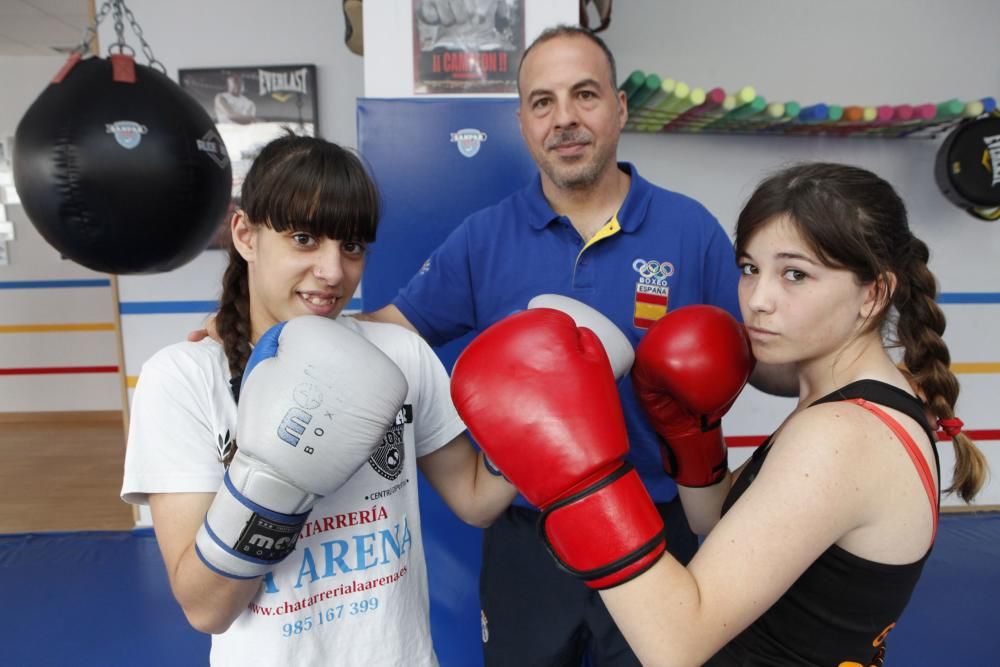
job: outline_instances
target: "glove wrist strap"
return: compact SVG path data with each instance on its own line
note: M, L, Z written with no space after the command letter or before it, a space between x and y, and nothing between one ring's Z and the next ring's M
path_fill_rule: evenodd
M621 584L640 574L657 562L665 550L665 539L662 519L632 465L624 463L612 473L580 491L547 507L540 517L538 529L544 543L561 569L583 580L592 588L607 588Z
M679 485L696 488L712 486L720 482L725 476L728 470L728 454L721 428L717 425L710 429L668 439L660 435L661 451L665 471Z
M238 491L227 472L223 484L212 503L196 536L195 547L197 555L208 568L223 576L239 579L253 578L264 574L293 551L302 528L310 512L291 514L272 511L260 505Z

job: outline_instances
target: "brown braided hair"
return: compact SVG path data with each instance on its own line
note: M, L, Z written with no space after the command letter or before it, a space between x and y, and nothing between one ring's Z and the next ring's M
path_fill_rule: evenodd
M871 314L864 331L880 331L887 347L903 348L902 370L936 419L953 419L960 382L950 369L950 354L942 336L945 329L945 315L936 302L937 282L927 265L929 254L927 245L911 233L904 203L889 183L865 169L834 163L804 163L785 168L764 180L753 193L737 219L736 248L738 257L757 230L777 216L787 215L820 261L826 265L851 271L861 283L875 283L877 297L884 305ZM984 456L967 435L960 433L953 437L956 459L952 485L944 491L957 493L965 502L971 501L984 484L989 470Z
M924 242L911 235L909 246L910 263L904 271L909 280L901 281L894 294L893 303L898 313L895 328L897 345L903 347L904 353L901 367L914 386L919 387L932 413L939 419L954 418L954 409L960 389L958 379L950 369L950 353L942 337L945 329L945 316L935 299L938 291L935 277L928 268L929 250ZM952 438L956 458L952 483L947 492L957 492L965 502L971 501L984 484L988 473L988 466L983 454L965 433L959 432Z
M221 295L219 309L216 315L215 324L224 349L232 378L240 379L251 352L250 310L248 284L248 268L247 263L231 243L229 249L229 263L223 275ZM223 463L228 467L236 451L236 444L234 439L224 453Z
M289 134L267 144L253 162L242 185L240 203L248 224L265 226L276 231L303 231L316 236L348 241L371 243L375 240L380 208L377 189L357 155L324 139ZM238 384L251 353L250 299L247 262L234 246L230 244L228 265L223 276L219 309L215 321L232 376ZM235 439L223 458L223 463L228 466L236 451Z

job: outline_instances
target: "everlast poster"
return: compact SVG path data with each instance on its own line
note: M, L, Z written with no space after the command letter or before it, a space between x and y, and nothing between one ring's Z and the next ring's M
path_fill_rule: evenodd
M234 195L242 185L242 178L254 158L265 144L289 131L299 135L316 136L318 108L316 92L316 70L314 65L278 65L266 66L184 69L178 71L180 86L200 103L213 118L233 163Z
M420 94L510 93L516 92L517 69L524 46L524 0L413 0L414 24L414 92Z
M190 69L182 69L178 71L179 85L212 116L232 162L233 186L230 212L237 205L244 178L254 159L266 143L289 132L303 136L317 136L318 109L316 83L316 67L312 65L275 65ZM226 247L229 239L228 212L226 219L221 221L219 233L209 248Z

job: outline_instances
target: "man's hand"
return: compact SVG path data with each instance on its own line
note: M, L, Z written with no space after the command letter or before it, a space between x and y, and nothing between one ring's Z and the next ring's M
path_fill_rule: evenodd
M217 342L222 343L221 337L216 326L216 315L212 314L205 322L205 328L191 331L187 335L186 340L190 342L198 342L208 337L210 337Z
M399 309L394 304L389 304L379 309L374 311L353 313L352 317L362 321L388 323L399 325L415 333L420 333Z

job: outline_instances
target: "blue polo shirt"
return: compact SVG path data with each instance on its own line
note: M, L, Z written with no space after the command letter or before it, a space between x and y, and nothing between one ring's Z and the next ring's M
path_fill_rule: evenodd
M441 345L472 331L479 332L514 312L525 309L530 299L544 293L561 294L584 302L608 316L636 346L650 325L669 310L692 304L718 305L740 319L737 295L738 272L730 239L714 217L698 201L653 185L641 177L630 163L619 163L619 168L632 176L629 191L618 212L587 244L566 218L555 213L544 196L539 175L531 184L495 205L472 214L450 234L393 302L431 345ZM634 395L630 376L618 382L631 448L629 457L657 503L675 498L676 487L663 471L658 442Z

